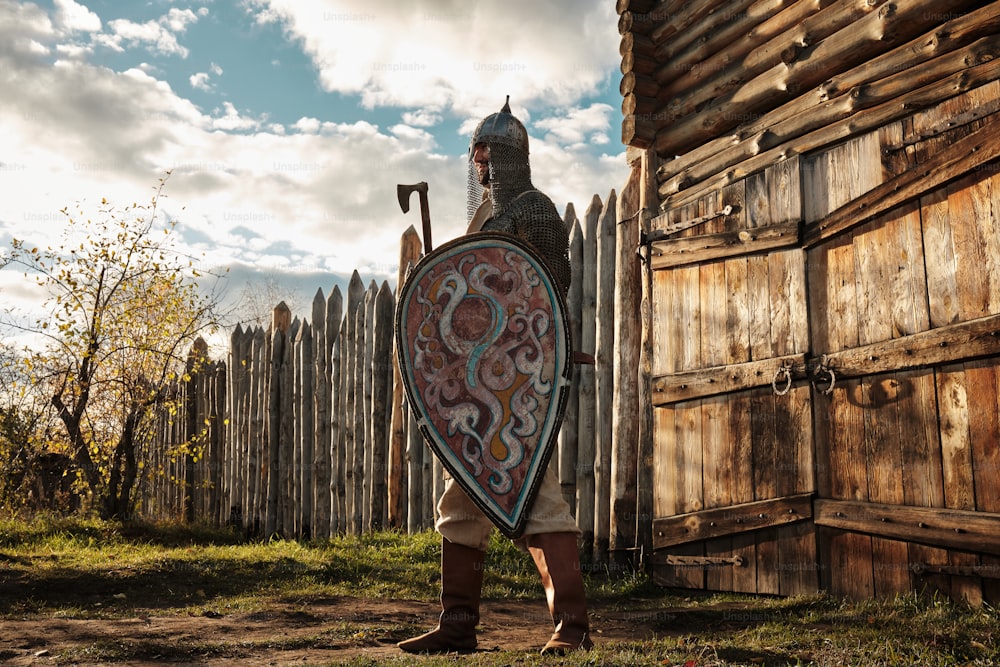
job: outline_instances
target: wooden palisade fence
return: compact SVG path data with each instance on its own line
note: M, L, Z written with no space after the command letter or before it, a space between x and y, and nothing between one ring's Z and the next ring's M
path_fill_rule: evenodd
M341 533L357 534L389 527L413 532L432 527L442 486L442 470L409 416L395 362L393 336L395 296L388 282L366 286L355 271L344 296L336 286L328 297L318 289L309 319L295 318L283 302L274 309L270 327L237 328L232 334L227 362L205 361L206 347L199 343L191 353L192 380L177 387L185 396L178 414L161 414L156 444L152 446L141 488L140 512L148 516L234 524L254 535L322 538ZM612 519L611 487L634 488L634 479L613 481L612 461L627 455L613 452L611 405L615 381L615 336L635 336L635 329L615 330L615 285L629 284L615 276L618 261L635 267L634 244L621 259L616 256L619 201L613 189L605 203L595 195L581 221L570 203L564 217L570 232L573 278L568 301L575 348L596 356L597 365L575 366L571 398L552 465L559 465L561 484L597 561L607 557ZM422 245L412 226L402 236L398 282L419 258ZM634 507L625 513L634 520Z

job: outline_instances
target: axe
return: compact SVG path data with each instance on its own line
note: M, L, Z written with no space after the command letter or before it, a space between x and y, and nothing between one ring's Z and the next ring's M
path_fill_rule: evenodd
M425 254L429 254L432 248L429 210L427 193L428 191L428 185L425 181L411 185L397 184L397 195L400 207L404 214L408 212L410 207L410 199L411 193L415 191L419 193L420 206L422 223L424 247Z

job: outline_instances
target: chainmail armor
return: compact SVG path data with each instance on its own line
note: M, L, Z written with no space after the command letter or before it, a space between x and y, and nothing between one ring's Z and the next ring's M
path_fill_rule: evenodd
M524 127L510 112L509 105L505 104L501 111L484 119L474 133L470 146L468 193L468 212L470 221L484 198L484 191L472 160L472 150L476 144L485 143L490 147L490 172L489 187L484 189L493 205L493 217L482 226L482 231L497 231L516 235L528 242L542 255L565 295L572 279L568 251L568 232L553 203L549 197L535 189L531 182L527 137Z
M536 190L529 190L513 200L502 215L495 216L483 226L483 231L498 231L515 235L525 240L542 255L565 295L571 282L571 272L568 253L568 236L565 225L559 216L554 204L546 195Z

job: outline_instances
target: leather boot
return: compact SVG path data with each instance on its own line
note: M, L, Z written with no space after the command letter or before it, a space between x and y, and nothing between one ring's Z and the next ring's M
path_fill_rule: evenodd
M437 628L420 636L397 643L399 648L410 653L438 653L471 651L477 647L476 628L479 621L479 610L486 552L442 539L441 574L441 604L442 610Z
M542 650L542 654L563 654L567 651L580 649L587 650L594 646L590 638L584 584L580 565L576 534L571 533L532 534L528 539L528 549L533 558L541 577L554 627L554 633Z

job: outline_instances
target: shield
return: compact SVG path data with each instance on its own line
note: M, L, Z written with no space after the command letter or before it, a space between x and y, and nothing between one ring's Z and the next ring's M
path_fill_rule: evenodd
M556 442L568 394L571 352L568 322L562 294L540 255L521 239L502 233L477 233L450 242L425 256L409 273L397 299L396 334L401 372L413 412L427 443L458 484L504 535L513 538L520 535Z

